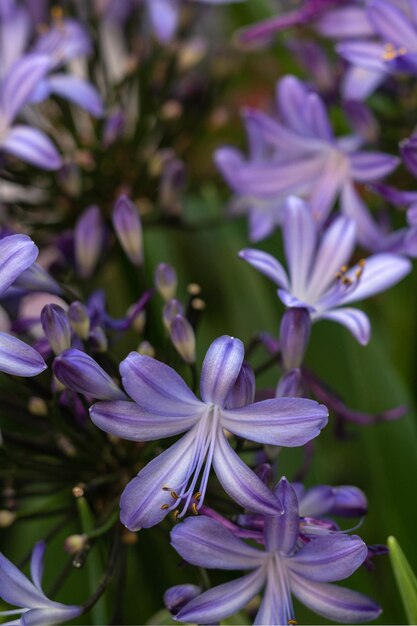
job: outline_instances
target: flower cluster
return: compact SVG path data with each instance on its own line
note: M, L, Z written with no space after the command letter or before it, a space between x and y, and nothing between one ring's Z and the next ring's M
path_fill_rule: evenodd
M8 0L0 3L0 217L0 528L11 541L0 544L0 614L23 626L68 623L167 622L218 623L236 614L243 623L283 625L298 623L292 596L308 610L336 623L361 623L379 618L381 601L338 584L363 566L374 569L373 557L387 551L383 545L371 546L345 528L345 518L365 518L369 503L362 488L348 484L335 487L321 482L320 458L326 446L348 459L340 473L349 484L351 460L344 442L348 421L361 425L398 419L407 411L403 405L374 414L350 408L311 356L315 322L325 320L343 325L363 347L371 341L371 320L380 313L373 303L364 310L353 305L392 289L410 274L417 247L417 161L413 90L417 71L417 5L414 1L304 0L265 19L246 0L104 0L88 3ZM167 555L166 573L151 583L151 598L137 598L137 577L147 578L162 554ZM254 64L268 83L252 96L239 80ZM383 131L396 99L405 107L398 127ZM237 148L242 124L234 119L238 103L243 104L242 116L248 151ZM292 63L272 64L274 46ZM270 289L273 333L264 315ZM248 217L248 237L243 236L237 216ZM321 363L330 361L329 342L323 341ZM239 258L270 279L262 292L261 278ZM46 546L51 566L42 585ZM232 578L222 570L245 572ZM70 560L61 568L64 549ZM127 615L131 593L134 613ZM30 579L22 572L30 562ZM213 583L205 570L215 570ZM275 82L275 102L269 100Z

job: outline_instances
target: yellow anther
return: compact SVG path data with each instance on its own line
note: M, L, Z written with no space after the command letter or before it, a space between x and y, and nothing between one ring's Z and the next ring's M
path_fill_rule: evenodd
M407 50L406 48L402 46L398 48L396 48L393 44L389 43L387 43L384 48L384 51L382 56L383 60L390 61L400 56L407 54Z
M179 514L179 510L177 509L173 511L172 516L174 521L177 521Z
M197 504L194 501L191 505L191 509L193 514L197 516L198 514Z
M56 5L51 8L51 16L54 21L61 21L63 17L63 10L61 6Z
M195 493L193 497L195 500L199 501L202 495L199 491Z
M178 500L179 498L179 497L175 491L173 490L171 490L170 493L171 497L175 500Z
M169 504L166 503L161 506L161 510L165 510L169 509Z
M341 265L340 272L343 274L347 272L348 271L348 267L347 265L343 265L342 267Z
M299 623L295 620L292 619L288 620L287 624L293 626L297 626L298 624Z
M359 267L364 268L365 266L365 259L360 259L358 262Z

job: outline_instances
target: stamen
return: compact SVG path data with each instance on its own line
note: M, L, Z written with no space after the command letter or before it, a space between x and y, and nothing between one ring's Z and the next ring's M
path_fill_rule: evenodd
M288 620L287 624L293 626L297 626L298 624L299 623L295 620L293 619L289 619L291 620Z
M191 505L191 509L193 514L197 516L198 514L198 510L197 505L194 501Z
M200 500L202 494L199 491L194 494L193 498L198 501Z
M399 56L403 56L403 55L407 54L407 50L404 46L397 48L391 43L387 43L384 48L384 51L382 55L383 60L388 61L389 61L393 60Z
M179 498L178 494L173 490L171 491L170 492L171 497L175 500L178 500Z
M165 510L169 509L169 504L165 503L161 506L161 510Z
M177 509L173 511L172 516L173 520L176 521L177 521L179 514L179 509Z

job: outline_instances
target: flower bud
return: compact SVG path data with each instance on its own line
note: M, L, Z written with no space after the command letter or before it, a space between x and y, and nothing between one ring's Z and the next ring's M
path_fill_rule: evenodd
M248 363L244 362L237 378L232 388L227 397L225 404L225 408L230 409L236 409L245 406L254 402L255 392L255 376L252 369Z
M130 199L125 195L121 195L116 202L112 216L113 225L120 244L128 257L133 264L138 266L143 264L143 241L142 226L138 211L136 207Z
M177 287L177 275L175 269L171 265L164 263L160 263L156 268L154 277L155 285L158 291L161 295L165 301L172 299L175 295Z
M179 300L175 299L170 299L165 305L163 311L163 322L165 327L168 332L170 331L171 324L176 315L184 315L184 310L183 306Z
M53 370L55 377L70 390L102 400L120 400L127 399L125 395L116 384L107 372L106 372L87 354L77 349L68 349L54 359Z
M357 517L366 514L368 510L368 506L367 499L362 490L354 486L339 486L333 488L335 499L334 503L329 512L332 515L347 517Z
M90 329L90 318L87 309L83 303L77 301L72 303L69 307L67 315L71 326L75 333L82 339L87 339L89 335Z
M99 208L96 206L91 206L85 210L78 220L74 232L74 251L77 268L80 276L85 279L91 276L95 268L102 250L104 235L104 228Z
M155 357L156 352L154 348L149 341L142 341L139 345L137 350L139 354L146 356Z
M29 412L33 415L40 416L48 416L48 406L46 402L42 397L33 396L29 398L27 407Z
M65 551L72 555L76 554L81 551L85 549L88 541L88 538L86 534L79 534L77 535L72 535L66 538L64 543L64 547Z
M101 353L107 351L108 347L108 342L107 337L102 327L97 326L93 329L92 329L89 335L89 343L92 351Z
M41 314L41 321L43 330L55 355L59 354L71 346L71 330L65 310L57 304L48 304L43 307Z
M176 315L171 323L170 336L173 344L178 352L185 362L190 364L195 363L196 358L195 343L195 334L193 329L187 318L182 315Z
M311 326L310 316L308 312L305 308L290 308L285 311L282 319L280 329L280 343L284 368L288 371L298 367L302 364L309 339Z
M186 604L203 592L200 587L190 584L182 584L170 588L165 592L163 597L164 603L168 610L175 616Z
M276 398L283 397L300 397L301 394L302 376L300 369L295 369L289 372L288 372L281 377L277 386L275 396Z
M12 525L16 519L16 513L11 511L5 510L0 510L0 528L6 528Z

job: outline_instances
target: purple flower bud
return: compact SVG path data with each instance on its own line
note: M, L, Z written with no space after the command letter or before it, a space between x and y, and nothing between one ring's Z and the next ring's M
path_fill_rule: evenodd
M171 323L170 336L173 344L178 352L185 362L190 364L195 363L196 358L195 343L195 334L193 329L187 318L182 315L176 315Z
M186 604L199 595L203 591L200 587L190 584L182 584L169 588L165 593L163 597L164 603L171 614L176 615Z
M302 375L300 369L293 369L292 371L288 372L282 376L279 382L276 390L275 397L299 397L301 393Z
M184 315L184 310L183 306L179 300L175 299L170 299L165 305L163 311L163 321L166 329L169 333L170 331L171 324L176 315Z
M92 275L102 250L104 235L104 229L100 209L96 206L91 206L85 210L78 220L74 232L74 246L75 258L79 274L83 278L88 278Z
M54 374L58 380L70 390L102 400L120 400L127 399L125 395L116 384L107 372L105 372L88 354L76 349L70 349L65 351L54 360L53 367Z
M333 515L345 517L355 517L365 515L368 510L368 506L367 499L362 490L354 486L339 486L334 488L335 500L329 513Z
M242 365L240 372L226 400L225 408L230 409L236 409L253 403L255 396L255 376L251 366L245 362Z
M126 125L126 117L124 111L116 111L108 117L105 123L103 133L103 137L102 142L104 147L109 147L113 143L120 137L123 132Z
M311 325L310 316L307 310L303 308L289 308L284 314L281 322L280 331L280 341L282 354L283 364L286 370L289 371L300 366L302 363L309 340Z
M48 304L43 307L41 314L41 321L44 332L55 355L58 355L65 350L71 347L71 330L66 313L63 308L55 304Z
M89 340L90 346L92 351L97 352L106 352L108 348L108 341L105 333L102 327L98 326L92 329L89 335Z
M160 187L159 198L161 206L170 214L177 215L181 212L181 205L178 201L178 197L184 187L186 178L185 173L185 167L183 162L177 158L171 158L165 162L160 182Z
M160 263L156 268L154 278L155 285L157 289L165 301L172 299L175 295L177 287L177 275L175 269L171 265L164 263Z
M90 320L89 316L88 311L84 304L78 301L74 301L70 306L67 313L70 324L76 334L82 339L87 339L89 335L90 329Z
M405 165L410 172L415 176L417 176L417 133L408 138L403 140L400 144L400 152Z
M143 243L142 226L138 211L136 207L126 195L122 195L117 200L114 208L112 218L115 231L121 245L131 262L135 265L143 265Z

